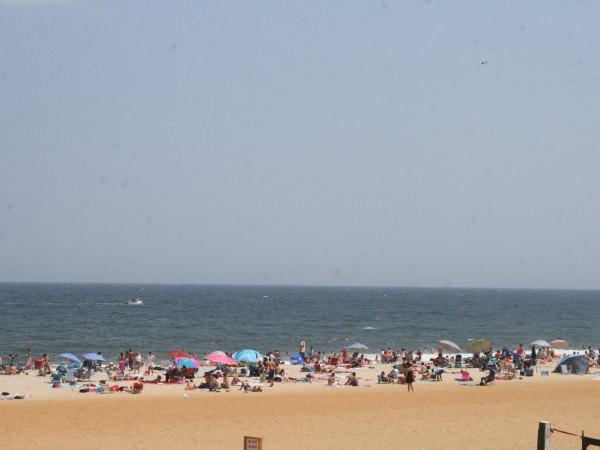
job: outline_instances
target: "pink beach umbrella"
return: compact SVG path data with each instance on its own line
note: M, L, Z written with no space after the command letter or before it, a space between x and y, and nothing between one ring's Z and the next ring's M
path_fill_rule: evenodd
M223 356L227 356L227 354L225 352L221 351L214 351L207 355L204 359L208 359L207 357L210 356L218 356L216 355Z
M550 344L552 348L560 349L564 349L565 348L569 345L567 341L558 339L550 342L548 343Z
M221 363L228 365L237 365L237 362L233 359L225 355L221 355L217 354L216 355L210 354L211 355L207 355L204 359L214 362Z

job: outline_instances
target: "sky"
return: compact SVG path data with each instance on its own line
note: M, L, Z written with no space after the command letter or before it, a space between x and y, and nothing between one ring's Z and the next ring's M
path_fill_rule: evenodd
M600 289L600 126L599 5L598 1L450 1L184 1L0 0L0 281L406 286L502 287Z

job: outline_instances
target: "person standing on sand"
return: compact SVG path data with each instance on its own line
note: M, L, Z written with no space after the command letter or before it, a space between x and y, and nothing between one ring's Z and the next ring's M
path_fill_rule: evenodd
M300 345L299 346L299 353L302 357L305 361L306 359L306 354L305 356L306 349L306 345L305 341L301 341Z
M132 373L136 373L139 374L140 372L141 367L142 363L142 358L140 353L139 352L135 352L134 355L134 372Z
M26 366L26 370L30 370L32 367L33 360L32 359L32 353L30 348L27 348L27 355Z
M407 385L408 392L414 391L413 384L415 380L414 375L414 368L411 362L408 362L407 367L408 365L405 376L405 381Z
M148 373L153 375L154 373L153 367L156 359L152 352L148 352L148 354L145 361L146 369Z
M270 383L270 387L273 387L276 372L277 366L275 362L271 359L270 359L267 365L268 373L268 374L267 378Z

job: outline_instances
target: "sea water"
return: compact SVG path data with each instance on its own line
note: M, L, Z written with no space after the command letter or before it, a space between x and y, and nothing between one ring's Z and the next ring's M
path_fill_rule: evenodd
M30 347L35 356L42 354L101 352L108 359L114 360L120 352L130 349L144 353L151 351L161 359L169 350L180 349L201 355L217 350L229 352L250 348L263 352L280 350L283 355L297 353L300 341L328 353L338 352L356 342L366 345L365 353L375 353L386 347L430 350L438 346L438 340L450 340L465 349L471 339L486 338L491 340L495 348L515 348L521 343L526 345L535 340L565 339L575 349L600 346L600 291L572 290L356 287L228 286L197 285L119 284L0 283L0 354L17 353L23 356ZM126 305L128 298L141 298L142 306Z

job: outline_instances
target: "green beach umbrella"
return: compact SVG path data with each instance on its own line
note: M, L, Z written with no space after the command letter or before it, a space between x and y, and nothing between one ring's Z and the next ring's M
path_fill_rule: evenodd
M467 347L467 352L472 353L489 352L492 348L492 344L490 340L486 339L476 339L469 343Z

